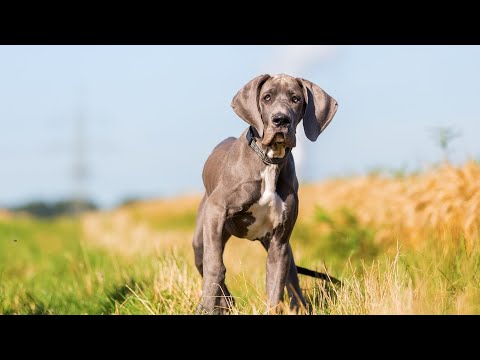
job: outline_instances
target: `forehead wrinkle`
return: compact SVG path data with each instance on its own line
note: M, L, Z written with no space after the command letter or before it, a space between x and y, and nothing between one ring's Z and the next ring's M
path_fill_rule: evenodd
M261 92L264 93L276 93L278 88L276 87L271 87L267 89L263 89L263 87Z
M264 92L278 92L299 93L300 95L303 93L300 86L294 78L288 75L282 74L270 78L265 84L268 89Z

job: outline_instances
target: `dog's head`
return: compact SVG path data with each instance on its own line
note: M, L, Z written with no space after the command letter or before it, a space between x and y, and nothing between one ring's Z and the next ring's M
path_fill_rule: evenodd
M283 147L288 147L292 148L296 146L296 128L303 117L303 125L307 138L312 141L316 141L321 132L326 128L336 113L338 105L335 99L330 96L318 86L307 80L293 77L283 74L271 76L267 74L256 77L250 81L234 96L231 105L237 115L255 128L262 141L262 145L274 148Z

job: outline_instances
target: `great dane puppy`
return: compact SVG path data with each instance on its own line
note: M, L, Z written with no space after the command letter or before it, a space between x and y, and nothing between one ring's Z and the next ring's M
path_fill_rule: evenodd
M206 191L199 206L193 244L196 266L203 278L202 297L196 313L224 313L235 303L225 283L226 269L223 260L224 246L231 236L260 241L268 252L266 268L266 288L271 312L280 309L284 298L284 290L287 286L291 309L297 310L306 304L299 285L298 274L289 240L298 215L298 183L291 149L296 146L296 128L302 119L306 137L314 142L331 121L337 110L337 102L317 85L307 80L282 74L272 76L265 74L255 78L242 87L233 99L231 105L236 114L250 125L239 138L229 137L216 146L204 165L202 176Z

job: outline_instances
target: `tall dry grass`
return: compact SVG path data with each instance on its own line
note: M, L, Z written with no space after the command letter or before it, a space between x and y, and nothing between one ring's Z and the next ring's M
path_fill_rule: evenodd
M464 239L468 252L479 239L480 221L480 165L472 161L459 168L446 163L428 172L403 178L394 179L384 176L374 175L328 181L320 184L304 186L300 188L300 216L310 216L317 205L331 211L344 207L352 210L362 224L377 227L376 240L380 242L395 242L399 239L412 246L421 246L424 239L432 237L445 241L460 241Z

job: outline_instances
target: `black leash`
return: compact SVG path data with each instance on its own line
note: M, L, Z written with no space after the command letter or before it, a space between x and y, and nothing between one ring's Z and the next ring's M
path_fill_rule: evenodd
M326 274L311 270L298 266L296 266L297 270L298 273L304 275L320 279L326 281L330 282L333 284L337 285L341 285L342 283L341 281L337 279Z

